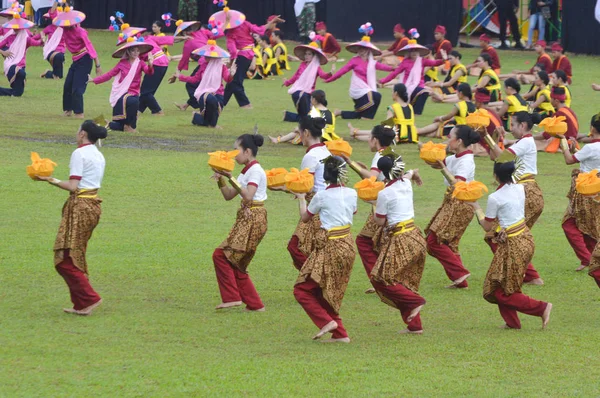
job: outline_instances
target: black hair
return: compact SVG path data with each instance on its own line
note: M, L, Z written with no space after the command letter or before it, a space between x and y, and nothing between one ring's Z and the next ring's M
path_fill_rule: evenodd
M96 143L98 139L103 139L107 137L108 133L107 129L105 127L97 125L93 120L86 120L81 126L81 130L86 132L89 142Z
M451 55L456 58L461 59L462 59L462 54L455 50L452 51L448 54Z
M470 99L471 101L472 97L472 92L471 87L469 84L465 83L460 83L457 88L457 91L461 93L464 96Z
M329 156L324 162L324 166L323 177L325 181L330 184L334 184L338 183L340 175L340 166L346 163L345 162L344 159L338 156Z
M548 85L549 83L549 78L548 73L542 70L538 72L538 74L539 78L543 81L545 85Z
M481 139L480 135L473 130L472 128L467 125L458 125L455 127L456 131L456 135L457 139L461 139L463 142L463 146L467 147L475 143L478 143Z
M282 32L278 29L273 31L272 30L272 34L279 38L283 40L283 36L284 38L283 32Z
M527 129L530 130L533 128L534 122L532 116L526 111L518 111L520 112L516 112L512 115L515 119L518 124L522 123L526 123L527 125Z
M600 133L600 113L597 114L592 117L590 124L598 133Z
M377 125L372 129L371 134L379 143L383 147L389 147L393 142L396 135L395 131L391 127L383 125Z
M513 183L512 175L515 171L515 164L513 160L509 162L502 163L496 162L494 164L494 173L497 177L500 182L504 184L509 184Z
M385 155L387 156L382 156L378 161L377 163L377 167L384 175L387 180L391 180L390 173L394 165L394 159L390 156Z
M157 20L152 23L156 25L161 29L161 32L163 28L164 30L164 24L162 20Z
M545 71L546 73L546 65L541 63L538 63L533 66L536 67L540 69L540 71Z
M492 64L490 55L486 53L483 53L482 55L481 53L479 57L490 66Z
M269 37L265 35L260 35L260 40L264 41L268 43L270 43Z
M328 103L326 97L326 93L322 90L316 90L312 93L311 97L313 98L320 104L327 106Z
M322 137L322 129L326 127L326 122L324 118L316 117L318 118L313 118L309 116L303 116L300 121L300 127L301 131L308 130L313 138L318 138Z
M521 86L519 82L514 78L509 78L505 80L505 87L509 87L514 89L517 93L519 93L521 89Z
M554 73L558 79L559 77L563 82L567 82L568 80L568 78L566 74L563 70L556 70Z
M409 101L409 97L408 95L406 86L402 83L399 83L394 85L393 90L404 102L408 102Z
M252 152L252 156L256 156L258 152L258 148L262 146L264 142L263 136L258 134L244 134L238 137L237 141L241 147L245 150L250 149Z

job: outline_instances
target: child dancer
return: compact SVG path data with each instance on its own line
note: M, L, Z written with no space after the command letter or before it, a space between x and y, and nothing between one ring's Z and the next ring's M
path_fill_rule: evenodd
M267 198L267 177L262 167L256 159L258 148L262 146L264 141L261 135L243 134L236 141L235 146L239 153L235 159L237 163L245 166L238 178L232 177L231 173L215 170L213 178L217 180L220 191L226 201L231 200L239 196L241 200L241 206L237 213L237 218L227 238L213 253L213 260L222 301L216 308L217 310L246 304L246 310L260 312L265 311L265 307L258 294L248 274L247 270L256 252L258 246L267 232L267 212L263 204ZM226 186L228 180L232 187Z

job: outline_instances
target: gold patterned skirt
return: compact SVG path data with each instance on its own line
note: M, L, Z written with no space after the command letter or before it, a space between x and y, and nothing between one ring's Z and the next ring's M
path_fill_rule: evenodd
M521 288L526 270L534 254L535 246L533 238L524 220L504 230L497 231L493 240L498 245L485 279L483 291L483 296L488 302L497 304L494 294L496 289L501 288L507 296L514 293L521 292Z
M595 247L590 260L589 271L590 276L595 271L600 269L600 241Z
M247 273L247 268L255 254L257 248L267 231L267 213L263 202L243 201L239 210L238 209L236 220L226 240L222 242L219 248L223 250L225 255L230 263L242 272Z
M99 222L101 214L101 204L102 200L97 197L98 190L83 190L78 189L70 195L63 207L61 221L54 245L54 261L55 265L60 264L64 259L65 250L69 250L69 254L75 266L83 272L88 274L88 267L85 256L88 242L92 235L93 231Z
M372 210L369 215L364 225L359 234L361 236L372 239L373 243L373 249L375 253L380 253L380 248L381 242L384 236L384 226L379 226L376 222L374 216L374 210Z
M319 214L315 215L306 223L301 220L300 219L292 236L298 236L298 248L307 257L311 254L314 249L316 244L315 240L317 233L321 228L321 224ZM315 194L316 193L312 192L306 195L307 208Z
M473 219L475 211L473 207L466 202L453 198L452 195L453 188L449 187L446 192L442 204L429 223L425 230L426 235L431 231L435 233L440 243L447 244L454 253L458 253L458 247L460 240L466 229Z
M356 253L352 236L350 232L350 226L342 228L328 231L321 229L316 234L316 245L315 249L309 256L301 270L295 284L303 283L309 278L318 283L322 290L325 299L336 313L339 313L342 302L350 277Z
M518 183L524 185L525 195L526 198L525 203L525 221L528 228L531 229L542 213L544 208L544 200L542 191L534 178L523 177Z
M419 228L415 226L413 220L407 223L400 223L386 231L387 239L384 240L385 244L381 246L381 250L376 263L371 273L371 278L375 281L388 286L392 285L399 284L416 293L418 292L420 282L423 272L427 254L426 242Z
M579 168L572 171L572 181L570 190L567 196L569 199L569 204L567 209L563 218L563 223L570 218L574 218L577 228L584 234L590 236L596 240L600 240L600 202L596 202L592 196L587 196L579 194L575 188L575 181L580 172Z

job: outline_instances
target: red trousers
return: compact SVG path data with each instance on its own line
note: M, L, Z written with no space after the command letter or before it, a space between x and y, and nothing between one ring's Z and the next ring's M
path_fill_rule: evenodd
M392 301L400 311L403 320L407 325L408 330L415 331L423 330L419 313L411 322L407 322L407 318L414 309L426 303L424 298L408 289L400 284L387 286L378 282L372 281L372 284L374 288L388 299Z
M338 324L338 328L332 332L332 338L345 338L349 336L342 323L342 319L335 312L323 296L321 286L311 279L307 279L306 281L295 285L294 290L294 295L296 299L316 326L320 329L333 320Z
M427 236L427 251L440 262L444 269L448 277L452 282L466 275L470 272L464 267L460 256L452 251L449 246L443 243L439 243L437 235L431 230ZM457 287L462 288L469 287L466 280L457 285Z
M598 285L599 288L600 286L600 269L598 269L596 270L590 274L595 280Z
M536 316L542 316L547 306L546 302L535 300L522 293L514 293L510 295L505 295L503 289L499 288L493 293L498 303L500 313L506 323L510 328L519 329L521 328L521 324L516 311L529 315Z
M299 244L299 240L297 236L293 235L290 240L287 247L291 257L292 257L293 263L296 269L299 270L301 269L308 257L300 250L298 246Z
M536 269L534 267L532 263L529 263L527 268L525 274L523 282L529 282L536 279L540 278L540 276ZM489 239L485 239L485 241L488 245L493 253L495 253L497 249L497 244L491 241L493 240Z
M67 249L64 254L64 260L55 267L57 271L64 279L69 288L74 310L82 310L98 302L101 298L92 287L88 279L87 275L74 265Z
M589 265L592 253L597 243L597 241L591 236L583 234L577 227L575 218L570 218L561 225L567 239L581 263L581 265Z
M244 302L249 310L257 310L263 308L264 306L248 274L237 270L227 259L223 250L218 248L213 252L213 260L222 301L224 303L240 301Z
M373 241L371 238L359 235L358 235L356 239L356 243L358 250L360 256L366 272L369 279L370 279L371 272L377 261L378 255L375 251L373 247Z

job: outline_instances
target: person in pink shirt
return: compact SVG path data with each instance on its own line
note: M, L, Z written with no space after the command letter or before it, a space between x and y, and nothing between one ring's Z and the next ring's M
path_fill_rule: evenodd
M33 23L15 14L14 18L2 26L6 29L12 29L14 34L6 36L0 43L0 49L8 45L8 50L0 50L0 55L4 56L4 73L10 83L10 88L0 88L0 96L12 96L19 97L23 95L25 86L26 74L26 54L29 47L36 46L41 46L41 41L34 39L28 35L28 29L32 27Z
M376 70L380 70L390 72L394 68L376 61L373 57L383 54L380 50L370 42L370 34L371 30L367 30L361 41L350 44L345 48L350 52L357 53L357 55L349 60L341 69L325 82L328 83L336 80L348 72L352 71L352 75L349 93L354 102L354 111L342 111L336 110L335 115L340 116L344 119L360 119L373 120L376 114L382 97L377 90Z
M136 40L133 38L128 38L126 43L113 53L113 58L121 59L116 66L106 73L96 77L94 79L88 76L88 81L97 84L101 84L109 80L114 77L110 98L110 102L113 109L113 121L109 123L109 129L127 132L136 132L139 103L140 88L142 79L142 74L151 75L155 72L152 64L154 59L152 53L148 57L147 64L140 59L140 55L148 53L152 50L153 46L145 42L143 38Z
M307 45L299 45L294 50L295 55L303 61L294 75L289 79L284 81L283 85L287 87L292 86L287 92L292 95L292 100L298 113L284 111L284 121L293 122L298 123L302 117L308 115L311 109L311 94L315 91L316 82L318 77L325 80L331 77L333 73L327 73L322 70L321 65L325 65L328 61L327 57L320 48L318 43L314 41ZM335 71L335 62L332 68L332 72Z
M250 109L252 106L245 92L243 83L254 56L254 41L253 34L264 36L267 30L275 29L277 23L284 22L278 15L271 19L266 25L260 26L254 25L246 21L245 15L240 12L224 7L223 10L212 15L209 20L209 25L216 28L220 31L224 31L227 39L227 49L231 56L231 65L235 60L236 66L236 73L231 82L226 85L224 95L224 103L226 106L233 94L240 107Z
M95 66L96 75L101 75L102 71L99 59L95 49L88 37L87 31L78 25L86 19L85 13L74 10L70 6L60 7L57 8L58 15L53 20L53 25L63 28L63 37L66 49L71 52L73 61L65 79L63 91L63 110L65 116L73 116L77 118L84 119L84 96L87 86L88 77L91 71L94 62Z
M193 76L187 76L181 75L178 70L175 75L180 81L197 85L194 95L198 107L193 116L192 124L199 126L204 126L212 128L217 127L217 123L221 112L224 106L224 90L223 81L229 84L236 72L236 66L234 63L229 70L222 60L231 57L229 53L222 49L217 45L215 40L209 39L206 45L194 51L194 54L203 57L199 62L199 69Z
M421 115L424 109L425 104L429 96L429 89L425 88L424 76L426 67L433 67L442 65L447 59L447 54L444 49L440 49L442 58L434 60L422 58L429 54L430 50L423 46L417 44L416 40L410 40L408 45L399 50L396 54L405 58L395 70L386 77L380 80L380 84L384 85L397 77L395 76L401 75L401 82L406 86L410 97L410 101L416 115Z
M43 57L52 66L52 70L47 70L39 77L49 79L63 79L63 69L65 58L65 43L63 37L63 28L50 24L39 34L33 37L37 39L40 38L44 40ZM43 15L43 17L52 20L58 15L56 10L58 3L55 3L49 13Z

